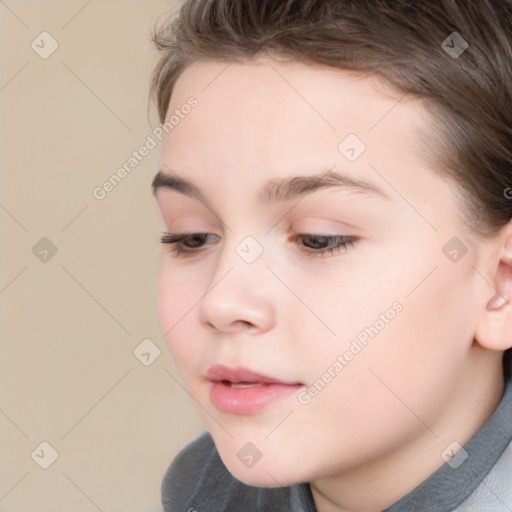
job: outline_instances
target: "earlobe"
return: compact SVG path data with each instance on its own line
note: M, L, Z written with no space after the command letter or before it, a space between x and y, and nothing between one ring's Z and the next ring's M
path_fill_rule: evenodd
M486 309L488 311L501 308L503 305L507 304L507 299L506 301L505 297L497 295L499 296L495 297L488 302Z
M498 298L494 307L488 306L484 314L477 327L475 334L475 338L479 345L490 350L503 351L512 347L512 306L509 302L502 298Z
M475 336L478 343L483 347L491 350L502 351L512 347L512 220L501 231L495 241L501 246L497 252L499 259L494 265L495 270L491 284L494 289L494 293L488 302L476 329Z

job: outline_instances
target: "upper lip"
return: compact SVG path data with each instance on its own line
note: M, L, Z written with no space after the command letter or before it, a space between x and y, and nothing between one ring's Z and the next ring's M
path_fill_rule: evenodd
M241 367L231 368L220 364L216 364L209 367L206 373L206 378L211 381L219 382L224 381L228 381L234 383L252 383L275 384L295 385L298 382L288 382L255 372L247 368Z

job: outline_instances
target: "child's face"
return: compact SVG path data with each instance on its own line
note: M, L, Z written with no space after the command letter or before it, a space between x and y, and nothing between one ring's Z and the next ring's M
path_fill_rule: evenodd
M164 174L185 179L199 189L202 198L165 187L158 188L157 199L166 231L173 234L210 233L215 236L188 240L191 253L175 256L168 244L162 247L158 292L160 323L185 384L230 471L244 482L270 486L325 477L416 443L449 444L453 439L442 439L453 398L461 392L468 365L481 348L472 342L478 317L490 288L473 269L487 256L465 236L453 184L439 177L418 154L419 129L428 121L428 114L418 102L390 94L373 79L301 65L259 61L248 64L194 63L177 80L167 118L194 96L198 106L179 110L179 120L163 141L161 168ZM244 367L296 386L267 388L286 392L262 406L268 394L216 384L212 402L207 370L217 364L233 368ZM269 183L281 184L299 176L315 178L283 189L295 194L261 197ZM327 172L343 174L345 186L332 179L323 187L314 187ZM366 145L366 150L352 137L338 146L352 133ZM248 454L255 460L259 451L263 457L251 466ZM339 243L356 240L343 248ZM470 250L465 255L462 240Z

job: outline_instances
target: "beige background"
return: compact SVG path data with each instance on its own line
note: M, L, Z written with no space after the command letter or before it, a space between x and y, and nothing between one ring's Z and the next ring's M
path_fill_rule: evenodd
M160 224L150 185L158 165L160 147L155 148L102 200L94 199L93 190L104 183L144 142L158 122L154 106L148 109L149 76L158 58L150 40L150 31L158 16L174 7L170 1L24 1L0 0L0 173L0 237L0 338L0 512L161 511L159 488L164 471L178 449L205 429L187 396L174 377L178 374L162 338L156 312L156 286ZM134 350L146 338L162 352L148 367L135 357ZM34 40L42 52L51 48L51 40L40 33L47 32L58 42L58 49L45 60L30 46ZM51 459L51 450L40 443L48 442L59 456L46 470L39 465ZM53 257L49 251L43 236L58 248ZM156 348L143 358L153 360Z

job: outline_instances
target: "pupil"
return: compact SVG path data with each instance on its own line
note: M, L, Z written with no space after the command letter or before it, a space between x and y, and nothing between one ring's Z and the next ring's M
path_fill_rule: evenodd
M308 247L317 249L319 248L323 248L328 244L329 238L330 237L324 236L312 236L314 237L309 237L308 244L307 242Z
M201 245L201 244L204 240L204 234L195 234L189 239L188 244L191 247L197 247Z

